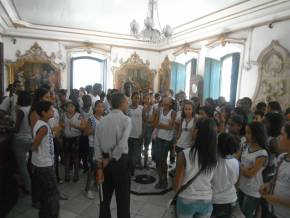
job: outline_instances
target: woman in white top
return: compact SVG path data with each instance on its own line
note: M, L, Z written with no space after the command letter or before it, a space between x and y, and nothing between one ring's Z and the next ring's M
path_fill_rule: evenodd
M131 99L132 104L129 107L128 111L128 115L131 119L132 126L130 134L128 141L128 147L129 169L132 177L133 176L134 176L136 165L141 165L141 153L142 149L143 129L143 106L139 105L140 97L140 96L138 92L133 92Z
M189 101L185 101L183 107L182 113L178 130L177 137L177 141L175 150L177 154L178 153L183 150L192 146L193 144L193 132L195 124L195 116L194 118L195 113L193 104Z
M32 139L31 128L30 128L28 116L29 116L31 99L30 93L25 91L21 91L18 96L18 100L17 103L18 109L16 117L16 122L14 130L13 147L14 154L18 169L21 177L22 177L24 184L24 192L29 194L31 191L31 181L29 173L27 167L27 162L26 160L27 154L31 147Z
M237 159L232 156L239 150L239 138L231 134L227 133L221 133L218 138L218 164L214 174L213 183L213 209L212 218L231 218L232 212L237 200L237 197L235 185L237 183L239 176L239 163Z
M199 173L196 179L184 190L178 195L176 207L177 215L178 218L186 218L199 217L210 218L212 211L212 181L217 163L217 129L214 119L204 118L197 121L195 128L195 142L193 146L184 150L178 154L177 161L176 175L174 179L174 190L177 191L190 180Z
M88 136L89 144L89 153L88 157L89 157L90 168L88 172L87 180L85 188L85 196L90 199L94 199L95 197L92 192L91 190L92 182L95 177L96 169L96 162L94 157L95 155L94 151L95 137L97 127L103 117L102 115L103 115L105 108L104 104L101 100L97 100L95 104L94 113L88 120L86 127L84 131L84 134Z
M262 173L266 166L268 161L268 154L264 147L267 143L267 136L266 129L262 123L257 122L253 122L246 126L246 139L249 146L248 148L245 148L241 155L240 159L241 159L239 189L238 195L240 208L246 218L252 218L258 205L259 205L261 196L259 192L259 187L263 184L263 180Z
M89 149L89 141L88 136L83 133L80 137L80 146L79 150L80 160L82 163L83 168L85 174L89 169L88 163ZM87 125L89 118L93 116L93 111L92 100L90 96L88 95L84 95L83 97L82 95L82 100L83 104L81 108L80 109L80 113Z
M64 152L65 168L65 181L68 182L70 181L70 177L69 172L71 160L73 163L74 169L74 173L73 182L77 182L79 178L78 172L79 168L79 147L80 137L82 133L82 131L85 127L85 122L83 118L79 112L77 112L77 109L78 105L72 101L68 101L66 104L66 112L63 119L64 126L63 137Z
M162 103L162 108L159 113L159 117L156 120L157 125L155 125L158 130L156 142L155 154L156 164L159 180L155 187L159 189L163 189L167 188L168 185L167 180L167 173L168 169L167 162L168 153L170 149L173 144L172 142L174 134L174 126L176 114L174 110L172 109L173 103L171 98L167 97L164 97Z

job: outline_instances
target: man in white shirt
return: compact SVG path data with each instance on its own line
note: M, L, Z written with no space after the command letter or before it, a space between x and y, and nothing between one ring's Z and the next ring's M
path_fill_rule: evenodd
M100 218L106 218L111 217L110 208L111 199L114 191L116 196L117 206L117 218L130 218L130 178L128 166L128 140L131 129L131 121L129 117L124 114L128 109L128 102L123 94L119 93L116 93L112 95L111 101L113 110L105 117L101 120L96 130L95 141L95 154L97 162L97 181L99 184L103 183L103 200L100 204Z
M20 81L17 80L13 83L12 90L9 90L10 92L9 96L3 100L1 104L0 105L0 118L2 118L7 114L9 115L14 123L16 122L16 108L18 96L18 93L23 90L23 86Z

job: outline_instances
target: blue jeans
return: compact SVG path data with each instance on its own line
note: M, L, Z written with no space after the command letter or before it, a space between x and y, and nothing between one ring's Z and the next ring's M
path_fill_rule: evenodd
M210 218L213 208L212 203L211 201L203 200L191 200L193 201L186 200L182 198L178 197L177 200L176 207L177 217L180 218Z
M260 202L260 198L257 198L247 195L240 190L238 192L238 199L240 208L246 218L253 218L255 213L256 209Z
M30 137L21 137L15 136L13 142L13 149L15 158L19 173L21 176L23 180L25 188L26 191L30 193L31 191L31 181L27 166L26 156L30 148L31 148L32 140Z

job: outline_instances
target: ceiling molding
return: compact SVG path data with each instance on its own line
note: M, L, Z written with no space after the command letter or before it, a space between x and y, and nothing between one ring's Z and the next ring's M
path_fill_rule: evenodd
M0 24L4 30L4 35L13 37L34 38L39 39L63 41L79 43L87 42L125 48L138 49L160 52L174 48L178 48L186 43L190 43L213 37L219 36L223 33L227 33L258 26L264 24L268 24L274 21L284 19L289 19L290 9L289 0L265 0L245 1L222 10L220 10L182 25L176 27L173 37L169 42L164 42L158 45L148 43L125 34L118 34L106 32L89 30L85 30L70 28L50 26L32 24L21 20L14 7L9 0L0 0L0 5L7 14L0 17Z

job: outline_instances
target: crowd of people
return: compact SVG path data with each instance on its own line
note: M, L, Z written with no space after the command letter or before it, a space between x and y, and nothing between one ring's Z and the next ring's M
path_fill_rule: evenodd
M13 128L9 129L14 133L12 146L14 156L24 193L32 195L32 204L39 208L39 218L57 218L59 214L59 200L61 195L58 190L58 183L78 182L80 167L87 175L87 182L83 188L85 196L90 199L95 199L92 189L93 184L102 184L100 208L100 218L111 218L110 205L113 193L115 192L117 204L117 213L119 218L130 218L130 183L135 177L136 168L155 167L159 178L154 188L164 190L168 188L169 174L173 176L173 189L177 192L181 189L176 202L176 212L178 218L207 217L222 218L230 217L237 208L248 218L256 217L269 218L290 218L290 108L283 111L278 101L260 102L256 105L252 105L252 100L246 97L238 100L234 106L221 97L215 100L210 98L204 100L194 97L188 99L183 91L174 95L172 90L162 93L133 91L133 83L125 82L123 90L109 90L105 94L100 84L89 85L84 88L70 90L70 95L62 89L55 93L45 86L36 90L33 94L23 91L20 82L16 81L13 85L13 90L8 97L4 98L0 106L0 117L9 115L14 122ZM176 168L168 172L169 165L176 162ZM64 165L64 176L59 173L60 164Z

